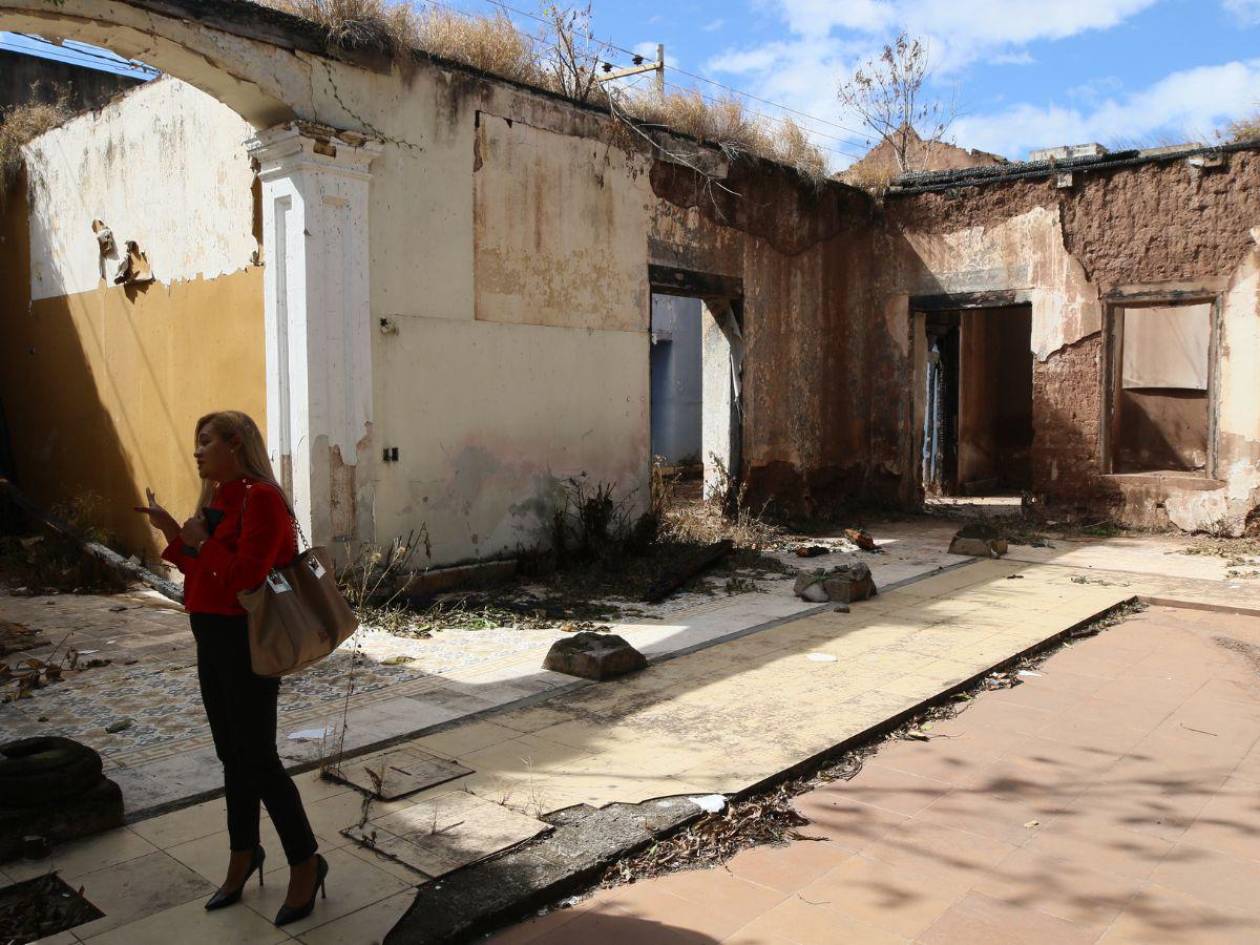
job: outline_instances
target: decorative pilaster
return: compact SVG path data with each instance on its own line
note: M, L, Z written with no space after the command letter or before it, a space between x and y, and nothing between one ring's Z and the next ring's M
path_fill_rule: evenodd
M368 206L371 162L381 153L381 145L358 134L293 121L261 132L246 145L258 165L262 190L268 446L277 474L293 499L299 523L314 544L371 540L371 430L373 405Z

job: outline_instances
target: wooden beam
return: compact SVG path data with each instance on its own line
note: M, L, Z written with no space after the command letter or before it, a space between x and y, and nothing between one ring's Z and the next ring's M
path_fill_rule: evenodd
M721 298L731 300L743 298L742 280L736 277L699 272L671 267L649 264L649 282L653 293L702 298Z

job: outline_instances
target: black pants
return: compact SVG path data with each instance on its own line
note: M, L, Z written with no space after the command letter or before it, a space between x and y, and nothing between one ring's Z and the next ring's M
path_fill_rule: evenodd
M252 851L259 843L260 803L265 804L291 865L307 861L318 849L297 788L280 761L276 747L278 680L256 676L251 669L246 618L194 613L190 617L197 646L199 683L217 754L223 764L230 845L232 852Z

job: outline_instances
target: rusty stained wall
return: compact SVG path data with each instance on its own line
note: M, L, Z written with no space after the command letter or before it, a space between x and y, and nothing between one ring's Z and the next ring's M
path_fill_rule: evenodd
M1255 408L1254 379L1260 360L1256 327L1256 243L1251 229L1260 221L1260 154L1239 151L1225 156L1226 167L1200 172L1182 159L1076 174L1073 188L1056 190L1052 181L1014 181L939 193L893 196L886 206L885 248L896 263L881 275L879 290L886 320L904 320L911 296L1013 290L1033 302L1034 395L1033 490L1058 505L1105 510L1135 524L1170 524L1191 530L1222 522L1236 528L1260 496L1256 466L1260 453L1260 419ZM1223 286L1218 369L1218 458L1216 482L1103 476L1102 466L1103 325L1105 296L1119 290L1172 291L1202 284ZM917 450L921 412L916 411L898 432L906 456Z
M743 289L742 330L745 346L743 367L742 467L751 506L761 509L768 501L775 513L796 516L826 515L847 500L895 495L903 470L895 463L872 462L885 451L874 439L889 398L880 393L897 383L892 367L899 342L888 335L883 324L868 317L872 245L873 203L865 193L835 183L816 190L784 168L761 164L735 163L721 186L706 185L696 174L673 163L657 162L650 179L659 202L650 240L652 263L741 279Z

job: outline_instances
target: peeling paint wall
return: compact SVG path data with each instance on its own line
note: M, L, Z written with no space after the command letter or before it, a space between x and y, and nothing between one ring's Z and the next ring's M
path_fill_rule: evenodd
M1132 524L1238 528L1257 499L1260 420L1254 381L1258 364L1256 244L1252 229L1260 219L1260 155L1245 151L1224 155L1224 167L1202 170L1181 159L1076 174L1071 188L1056 188L1053 181L1007 181L953 191L889 197L886 208L885 252L896 264L878 275L876 295L890 320L908 319L912 297L1004 293L1032 303L1034 370L1034 492L1063 507L1104 511ZM1228 286L1220 295L1216 403L1218 419L1216 478L1191 476L1104 475L1104 327L1108 299L1136 290L1171 295L1189 288ZM922 395L916 380L914 412L898 432L909 455L918 447ZM917 373L921 345L906 368Z
M249 263L254 241L250 170L240 141L249 128L210 97L167 78L41 136L26 149L28 173L8 194L0 220L0 389L20 486L49 507L87 501L87 517L115 536L124 549L156 557L155 533L132 510L150 485L176 516L191 514L200 486L192 456L193 424L204 412L225 406L244 410L265 423L262 291L262 269ZM138 287L119 287L100 278L98 245L90 224L98 217L113 226L117 242L136 238L149 256L158 281ZM200 189L190 193L181 186L185 169Z
M254 129L230 109L182 81L166 77L136 88L98 111L86 113L39 137L27 149L30 202L31 296L39 300L95 290L102 277L111 284L127 240L134 240L145 253L157 281L167 284L199 278L209 279L246 269L258 247L252 228L252 171L243 145ZM100 259L91 223L98 218L113 230L117 250L110 258Z

